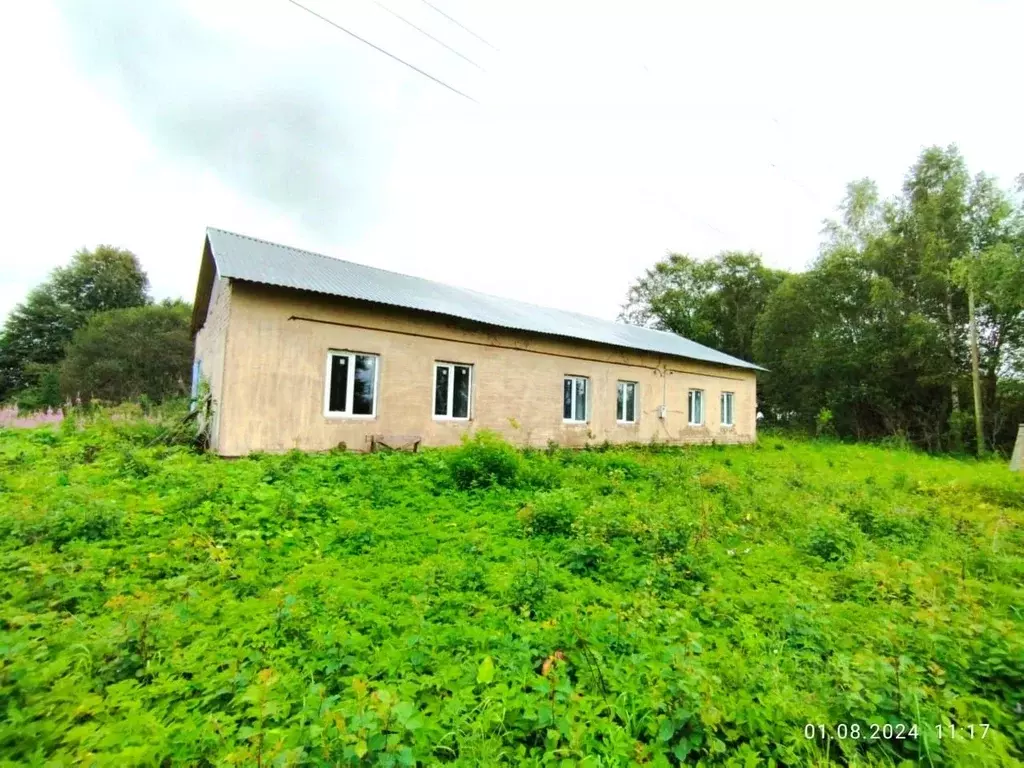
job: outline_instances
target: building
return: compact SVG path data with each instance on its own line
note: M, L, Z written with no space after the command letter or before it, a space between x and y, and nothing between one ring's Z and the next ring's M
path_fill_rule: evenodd
M550 440L567 447L602 442L750 442L756 435L756 366L673 334L526 304L311 253L211 228L207 232L194 305L195 379L205 381L212 397L211 447L221 455L236 456L255 451L318 450L344 446L365 451L377 440L388 443L421 441L424 446L457 444L464 433L488 428L521 445L546 446Z

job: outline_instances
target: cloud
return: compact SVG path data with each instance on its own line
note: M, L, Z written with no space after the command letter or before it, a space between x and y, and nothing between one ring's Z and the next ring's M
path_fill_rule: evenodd
M289 213L304 226L334 236L366 220L374 209L372 177L389 158L384 124L371 127L364 114L371 97L351 74L366 63L354 60L349 50L337 44L260 45L243 25L269 22L240 3L236 29L206 25L183 5L163 0L92 0L88 3L66 0L57 4L65 21L73 55L84 73L110 90L139 129L172 160L212 172L226 185Z

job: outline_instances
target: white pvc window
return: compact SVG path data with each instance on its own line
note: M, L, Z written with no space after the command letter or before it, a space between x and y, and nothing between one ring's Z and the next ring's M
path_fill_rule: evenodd
M470 412L472 367L468 365L440 362L435 364L434 375L433 414L435 419L468 420Z
M688 391L688 423L692 426L700 426L704 424L704 391L694 389Z
M579 423L586 422L589 411L589 382L586 377L574 376L565 376L563 386L563 421L568 422L575 422Z
M327 363L325 397L325 415L335 417L372 418L376 416L379 366L379 359L377 355L341 351L332 351L328 353Z
M635 382L619 381L617 385L617 393L616 416L617 421L621 423L635 423L637 410L636 403L636 388L637 386Z
M730 392L721 392L721 422L722 426L730 427L734 425L734 393Z

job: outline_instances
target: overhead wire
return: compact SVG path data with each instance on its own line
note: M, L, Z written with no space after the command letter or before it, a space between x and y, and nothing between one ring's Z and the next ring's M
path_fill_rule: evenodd
M822 195L794 177L790 174L778 163L769 160L768 165L789 182L800 189L809 200L817 204L826 205L831 208L833 204L827 204ZM775 116L769 113L761 113L767 115L779 130L788 132L788 128L784 127Z
M380 8L398 19L420 33L484 72L485 71L483 67L451 46L428 32L377 0L371 1Z
M467 27L439 8L426 0L422 0L422 2L444 17L496 51L500 50L499 49L475 32Z
M820 194L813 190L786 171L773 155L769 152L767 165L780 175L783 179L799 189L811 202L828 207L832 207ZM691 214L687 214L689 218L694 219L708 228L727 238L732 236L717 227L712 225L704 218ZM780 130L786 130L774 115L765 112L761 114L769 118ZM640 64L649 77L651 72L646 63L641 61Z
M286 0L290 3L326 23L374 49L443 87L474 103L480 104L476 99L457 89L447 83L393 54L381 47L361 37L357 34L295 0Z

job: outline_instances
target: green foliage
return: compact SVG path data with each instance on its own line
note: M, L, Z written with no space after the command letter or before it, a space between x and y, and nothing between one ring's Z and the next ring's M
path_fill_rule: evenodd
M25 369L26 380L34 382L20 391L17 396L17 404L19 411L28 413L60 408L65 402L60 391L59 373L55 366L27 363Z
M967 336L968 317L967 284L971 280L976 294L986 440L997 450L1009 451L1024 400L1008 382L1024 382L1024 198L1002 189L983 173L972 178L957 147L925 149L909 171L899 196L882 201L875 184L866 178L849 185L837 220L826 223L820 256L807 272L792 274L766 268L755 254L724 253L705 261L671 253L631 285L621 317L628 322L665 329L769 368L758 381L758 406L770 422L799 427L806 432L861 439L900 434L928 450L965 451L964 415L973 413ZM826 425L817 420L824 414L833 416Z
M835 433L834 420L834 415L830 408L821 408L816 417L816 431L819 436L829 435Z
M25 301L15 307L7 318L0 334L0 403L25 388L38 386L38 372L60 361L75 330L83 326L94 313L120 308L142 306L148 303L148 279L136 256L127 251L107 246L100 246L93 251L82 250L75 254L69 265L55 269L46 281L31 291Z
M650 325L670 331L744 359L752 359L754 330L757 318L768 298L783 280L786 273L763 266L760 255L751 253L725 252L708 261L699 261L686 255L671 254L652 268L630 288L627 302L622 311L621 318L637 325Z
M857 547L857 539L851 529L841 521L829 521L814 525L809 532L806 549L808 553L828 563L843 561L850 559Z
M1004 462L938 458L905 449L774 438L758 447L514 451L487 434L454 449L382 454L255 455L230 461L197 454L167 431L181 411L135 406L81 409L60 429L0 431L0 765L652 765L1015 765L1024 759L1024 729L1017 711L1024 679L1024 478L1007 473ZM986 737L949 739L949 726L991 725ZM917 726L917 738L884 738L883 725ZM839 739L838 724L876 734L879 738ZM821 725L832 741L805 737L806 724Z
M567 535L571 532L573 523L583 504L575 492L568 489L559 489L536 494L529 504L520 511L518 517L528 535Z
M103 312L93 315L85 325L75 332L60 368L60 387L65 398L87 402L95 398L110 402L137 400L145 404L188 394L193 347L190 331L190 305L180 301Z
M463 490L499 486L512 488L520 483L522 468L522 460L518 452L497 434L486 430L482 430L475 433L472 437L464 436L462 446L450 457L449 467L455 486Z

